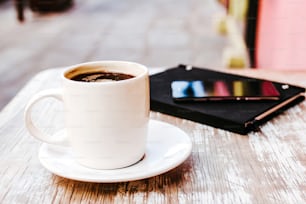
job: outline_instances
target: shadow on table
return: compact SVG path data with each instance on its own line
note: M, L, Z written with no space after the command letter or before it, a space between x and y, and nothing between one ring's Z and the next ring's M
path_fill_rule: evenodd
M182 164L176 168L169 171L163 174L153 177L146 179L134 181L127 182L113 183L93 183L81 182L68 179L64 178L54 175L53 178L54 180L53 185L57 185L57 188L65 188L66 193L64 194L70 193L66 191L71 191L71 197L75 197L76 200L85 193L86 197L90 197L95 200L99 200L99 196L103 196L103 200L105 199L107 200L112 199L116 196L129 196L131 197L136 196L137 193L148 193L153 192L159 194L165 194L170 195L175 194L181 189L185 186L191 183L191 178L192 160L188 159Z

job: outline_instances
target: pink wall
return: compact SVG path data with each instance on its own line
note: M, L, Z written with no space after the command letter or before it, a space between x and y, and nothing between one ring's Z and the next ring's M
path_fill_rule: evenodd
M261 0L259 4L256 49L256 67L260 68L273 69L300 70L306 70L306 0Z

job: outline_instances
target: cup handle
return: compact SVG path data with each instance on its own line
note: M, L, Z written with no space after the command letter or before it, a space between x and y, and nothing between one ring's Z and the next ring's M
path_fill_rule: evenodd
M44 98L51 97L63 102L63 98L62 91L61 89L48 89L50 90L45 90L38 93L31 98L27 105L26 105L24 114L25 124L28 130L34 137L43 142L49 143L52 144L68 146L68 139L66 134L57 134L52 137L52 136L46 134L36 127L32 120L31 114L32 110L32 109L37 102Z

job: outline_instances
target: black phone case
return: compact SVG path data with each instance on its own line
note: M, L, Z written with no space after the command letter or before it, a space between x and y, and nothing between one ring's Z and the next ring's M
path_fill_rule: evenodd
M174 102L171 96L171 82L175 80L232 80L237 80L241 79L245 80L249 79L256 80L262 80L259 79L220 72L208 69L194 67L183 65L178 66L150 76L150 102L151 110L187 119L234 132L241 134L246 134L257 129L257 128L268 120L282 112L288 108L304 100L306 98L301 93L305 92L305 88L291 85L286 89L282 89L283 83L273 82L273 83L280 93L282 97L277 101L222 101L209 101L201 103L196 103L192 102L188 103L178 103Z

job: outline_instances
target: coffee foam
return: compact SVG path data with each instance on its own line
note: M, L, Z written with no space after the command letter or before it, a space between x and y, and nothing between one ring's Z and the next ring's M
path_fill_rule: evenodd
M132 75L126 74L114 72L108 72L98 71L96 72L88 72L73 76L71 79L71 80L83 82L104 82L115 81L119 81L129 79L135 77Z

